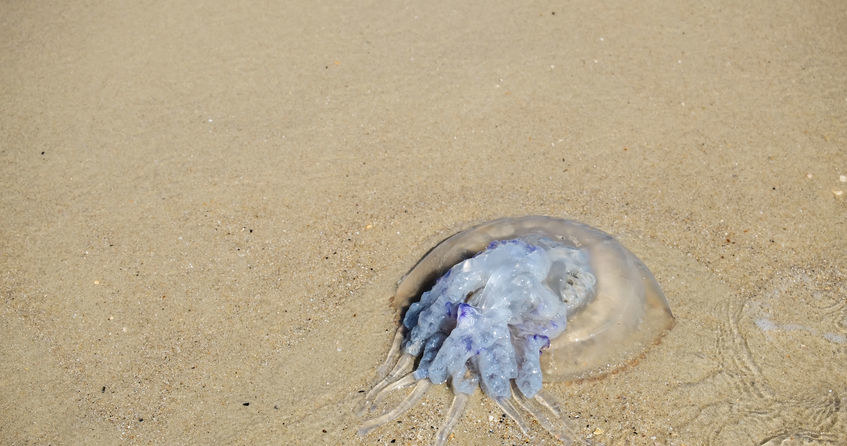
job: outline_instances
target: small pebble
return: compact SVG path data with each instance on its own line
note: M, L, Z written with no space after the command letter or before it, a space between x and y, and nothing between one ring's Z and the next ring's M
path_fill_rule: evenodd
M843 183L847 183L847 175L842 175L844 174L840 175L839 176L839 181Z

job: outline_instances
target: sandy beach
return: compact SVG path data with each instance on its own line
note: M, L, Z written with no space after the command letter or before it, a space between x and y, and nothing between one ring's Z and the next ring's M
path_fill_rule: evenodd
M601 379L547 384L586 445L847 444L847 17L844 2L710 1L689 3L652 1L616 7L591 1L510 3L289 2L3 2L0 13L0 444L391 444L430 444L453 398L449 387L436 385L410 412L362 437L356 431L364 420L353 411L388 351L398 315L388 302L399 279L437 242L473 224L505 216L544 215L576 219L612 234L644 261L657 278L676 317L676 326L635 364ZM560 444L535 422L526 436L490 399L476 392L448 444Z

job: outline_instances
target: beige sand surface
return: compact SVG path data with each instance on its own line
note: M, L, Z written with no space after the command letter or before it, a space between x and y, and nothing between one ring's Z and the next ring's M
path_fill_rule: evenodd
M676 328L635 366L597 381L548 385L588 441L598 444L847 444L847 200L847 95L847 7L844 2L712 1L639 3L614 8L593 1L496 4L489 2L212 2L2 2L0 17L0 444L428 444L446 411L451 393L441 385L401 419L360 439L353 408L388 349L395 316L388 304L394 282L434 243L471 223L508 215L540 214L573 217L616 235L655 272L677 317ZM525 438L492 402L476 393L450 444L555 444L537 424Z

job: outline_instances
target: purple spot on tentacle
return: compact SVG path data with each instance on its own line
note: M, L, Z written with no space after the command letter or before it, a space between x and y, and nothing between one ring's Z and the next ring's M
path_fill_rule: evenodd
M469 352L473 349L472 348L473 343L471 338L470 337L466 337L464 338L463 339L463 343L464 341L466 351Z
M539 351L547 348L550 346L550 342L548 337L543 335L533 335L533 337L532 337L534 341L542 341L536 345L539 345Z
M458 319L460 320L468 316L469 315L472 308L469 304L462 303L458 305Z
M479 311L471 305L463 303L459 303L456 309L457 313L457 324L459 324L463 321L470 319L472 322L479 315Z

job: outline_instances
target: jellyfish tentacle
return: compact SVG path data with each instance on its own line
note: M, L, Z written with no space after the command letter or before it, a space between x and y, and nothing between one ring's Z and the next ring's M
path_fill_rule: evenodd
M567 445L573 445L573 439L578 437L576 431L570 426L569 422L564 416L558 415L554 411L547 407L542 403L537 402L535 398L527 398L519 392L515 392L514 398L520 407L525 411L531 414L539 423L542 427L558 440Z
M447 415L443 423L436 436L434 443L435 446L441 446L445 445L450 433L455 425L461 417L464 411L469 398L469 394L463 393L457 393L454 397Z
M533 398L546 408L557 417L561 417L561 411L556 402L554 397L552 397L549 393L542 389L536 394Z
M358 433L360 436L364 436L373 429L385 423L392 421L411 408L420 400L432 384L428 379L423 379L418 381L413 391L407 397L391 410L380 416L366 422L359 428Z
M524 435L528 435L529 428L525 419L512 403L510 397L501 397L499 398L494 398L495 403L500 407L502 411L508 415L518 426Z
M408 354L403 354L399 359L390 373L377 383L371 389L366 395L357 410L358 415L360 416L369 409L375 395L379 393L382 389L400 379L411 371L414 364L415 357Z
M382 400L386 396L393 391L401 389L409 386L416 383L417 380L413 371L404 376L400 379L387 386L381 390L375 395L373 400L373 404L375 404Z
M416 357L409 354L403 354L398 360L395 366L377 387L375 386L374 390L377 391L383 387L390 384L396 380L410 372L414 364Z
M396 331L388 354L384 362L377 370L377 375L380 379L386 376L393 364L396 364L400 355L402 343L405 337L405 327L401 324Z

